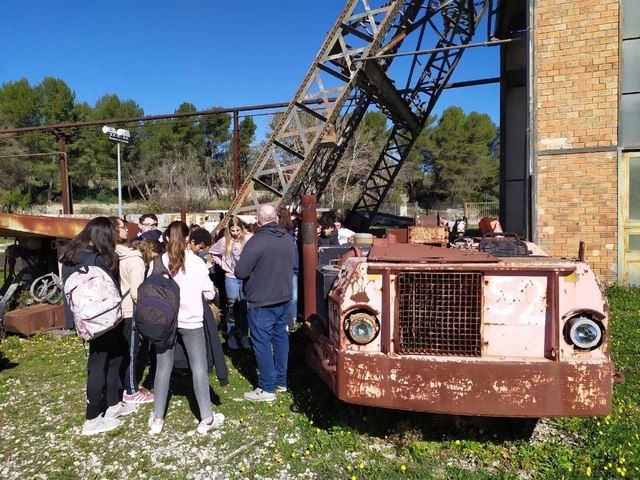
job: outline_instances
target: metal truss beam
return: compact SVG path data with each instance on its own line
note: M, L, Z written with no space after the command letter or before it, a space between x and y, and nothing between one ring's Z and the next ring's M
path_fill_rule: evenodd
M438 3L441 22L435 23L432 17L426 22L437 36L438 40L435 48L431 52L420 77L413 83L411 77L417 59L415 58L406 92L404 98L420 122L420 130L408 129L400 122L394 123L386 144L365 183L361 195L352 208L352 213L347 222L353 228L365 228L369 226L375 214L379 209L420 133L425 126L441 93L450 78L464 51L464 46L470 42L480 21L488 6L488 0L451 0L444 2L428 2Z
M413 128L419 128L418 121L386 75L386 70L392 62L392 58L381 60L373 68L354 60L381 52L394 53L401 45L409 30L415 27L415 20L422 8L423 1L393 1L349 0L327 37L293 100L279 121L271 137L264 147L228 212L234 214L253 209L260 203L296 203L300 192L308 194L321 194L362 118L372 103L381 103L401 121ZM303 103L312 99L323 100L324 112L312 111Z
M360 98L349 100L365 67L361 64L352 69L353 59L377 53L403 6L403 2L399 0L387 2L375 7L369 0L349 0L329 33L292 101L280 118L270 138L266 143L229 209L230 215L252 209L263 203L279 204L283 198L290 198L300 185L301 178L317 158L327 157L334 149L341 149L345 140L336 128L344 114L345 104L361 105ZM324 107L324 112L312 114L303 105L305 100L320 99ZM221 222L220 229L227 222Z

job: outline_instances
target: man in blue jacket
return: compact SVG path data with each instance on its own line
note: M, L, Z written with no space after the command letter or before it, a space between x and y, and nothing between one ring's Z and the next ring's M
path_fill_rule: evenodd
M287 330L289 302L292 296L292 275L295 253L295 245L286 229L278 225L276 209L270 204L258 207L257 216L259 227L245 245L235 268L234 275L238 278L244 280L244 288L248 306L248 318L252 341L259 371L257 388L244 394L245 400L274 402L276 390L286 391L289 340Z

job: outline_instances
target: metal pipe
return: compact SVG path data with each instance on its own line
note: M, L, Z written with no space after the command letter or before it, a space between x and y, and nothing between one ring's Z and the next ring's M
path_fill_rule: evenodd
M238 191L240 187L240 178L239 155L239 114L238 110L233 112L233 183L234 195L237 195Z
M318 264L318 250L316 221L317 223L316 196L312 195L302 195L300 203L301 211L302 254L304 309L304 316L306 321L311 316L317 314L316 295L316 271Z
M73 213L72 202L70 194L71 191L69 182L66 147L66 140L64 134L61 132L57 132L56 135L58 139L59 159L59 170L63 212L65 214L69 214Z
M352 63L368 61L369 60L377 60L387 58L406 56L429 54L452 50L482 47L488 47L508 43L519 40L518 38L513 38L509 39L497 40L457 45L449 46L429 49L406 52L402 52L391 54L376 55L371 57L364 57L357 59L352 59Z
M285 107L289 106L290 102L280 103L262 104L224 108L217 108L193 112L186 112L136 117L132 117L112 119L78 122L74 122L41 126L25 127L0 130L0 134L8 134L68 128L92 126L108 124L118 124L140 122L169 119L174 118L191 117L221 113L229 113L245 111L254 111ZM312 99L301 102L307 105L322 104L325 99Z
M122 219L123 218L123 213L122 190L121 167L121 157L120 142L117 142L117 176L118 198L118 217Z

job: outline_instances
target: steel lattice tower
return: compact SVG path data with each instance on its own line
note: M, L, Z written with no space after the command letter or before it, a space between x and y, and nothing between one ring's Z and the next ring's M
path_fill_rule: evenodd
M388 117L393 125L385 146L366 181L364 189L353 209L352 220L367 227L380 206L434 107L442 90L451 76L464 51L462 47L471 41L481 17L490 6L491 0L456 0L390 1L348 0L324 42L289 106L279 118L273 132L250 171L229 209L231 215L255 209L258 204L296 203L300 194L322 194L362 118L373 103ZM425 38L435 35L437 42L420 73L421 62L418 54L413 56L410 67L400 75L389 75L396 55L406 39L415 39L416 51L421 48ZM318 101L322 108L313 108L308 101ZM395 86L404 75L402 91Z

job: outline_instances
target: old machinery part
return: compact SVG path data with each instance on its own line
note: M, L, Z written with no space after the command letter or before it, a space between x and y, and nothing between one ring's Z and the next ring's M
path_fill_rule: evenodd
M484 233L482 239L477 247L479 251L485 252L497 257L523 257L531 255L532 253L528 248L527 243L516 234L512 233Z
M483 278L482 273L470 272L403 272L398 275L396 282L396 300L398 307L398 334L397 353L402 354L435 355L450 355L479 357L481 353L482 288Z
M567 342L574 345L577 349L584 350L592 350L598 347L602 342L604 334L604 329L601 323L595 321L588 317L581 315L582 316L573 317L566 322L564 329L565 338Z
M32 282L30 289L30 293L33 300L37 303L48 303L53 304L59 302L62 297L62 283L58 275L51 273L39 277Z
M344 330L350 340L356 344L363 345L370 343L376 338L380 330L380 324L377 318L373 315L367 312L360 311L350 314L344 321Z

